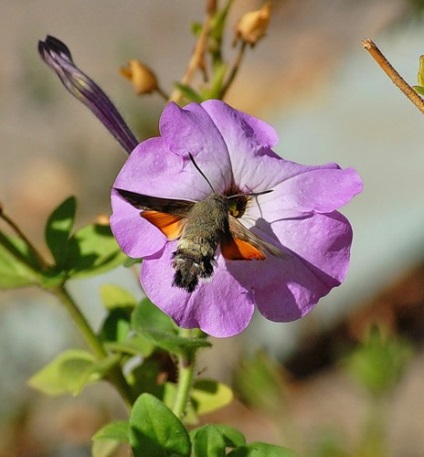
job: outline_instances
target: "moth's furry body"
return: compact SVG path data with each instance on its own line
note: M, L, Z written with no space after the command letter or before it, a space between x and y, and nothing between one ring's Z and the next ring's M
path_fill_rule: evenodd
M174 257L172 265L175 270L174 285L185 289L191 293L196 287L200 278L209 278L213 272L213 267L212 262L217 248L220 241L229 230L228 211L228 201L227 197L217 194L212 194L204 200L195 204L190 212L187 216L186 224L178 245L177 249L174 253Z

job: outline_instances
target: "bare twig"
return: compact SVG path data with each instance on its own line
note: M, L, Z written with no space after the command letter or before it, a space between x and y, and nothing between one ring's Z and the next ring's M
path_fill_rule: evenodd
M392 81L410 100L424 115L424 101L417 93L402 77L395 69L381 52L375 44L371 39L366 39L362 41L362 45L370 54Z
M197 69L200 69L206 76L205 61L205 54L207 45L207 41L210 29L210 25L212 17L212 13L208 10L203 24L201 32L188 65L185 73L181 81L181 84L186 85L190 83ZM181 92L177 87L171 95L170 100L178 103L182 96Z

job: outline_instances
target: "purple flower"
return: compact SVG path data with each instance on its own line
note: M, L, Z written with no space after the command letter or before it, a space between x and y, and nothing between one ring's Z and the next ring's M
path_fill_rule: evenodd
M208 334L219 337L232 336L244 330L251 319L255 305L267 319L279 322L293 321L307 314L321 298L344 280L349 264L352 229L347 219L336 210L347 203L362 190L362 181L354 169L341 170L338 165L306 166L282 159L270 149L279 141L274 129L262 121L233 109L222 101L211 100L198 104L193 103L183 108L171 103L165 109L160 120L160 136L140 143L133 151L116 179L112 196L113 214L111 220L112 230L123 251L131 257L142 258L141 282L148 297L183 328L199 327ZM170 239L158 227L158 208L170 199L173 210L166 206L164 213L179 213L174 207L184 204L192 208L200 208L195 202L203 202L213 194L221 195L226 211L213 262L197 273L199 282L189 289L177 279L182 238ZM233 218L261 240L273 246L274 251L286 254L281 256L264 247L265 260L230 260L224 257L228 239L228 223L229 218ZM188 231L188 222L181 232ZM194 259L195 266L203 263ZM201 224L202 217L195 220Z

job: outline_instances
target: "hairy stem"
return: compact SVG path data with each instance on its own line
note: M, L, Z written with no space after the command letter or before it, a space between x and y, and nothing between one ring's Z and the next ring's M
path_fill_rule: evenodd
M395 69L386 58L371 39L366 39L362 41L362 45L370 54L392 81L424 115L424 101L417 93L402 77Z
M173 407L173 411L176 416L181 419L183 418L190 398L190 393L194 378L195 362L195 355L194 351L185 351L184 353L178 356L178 378L177 391ZM180 336L191 337L192 336L192 330L180 329Z

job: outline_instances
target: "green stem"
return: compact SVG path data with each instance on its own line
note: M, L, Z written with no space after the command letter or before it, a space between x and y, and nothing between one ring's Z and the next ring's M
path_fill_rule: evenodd
M32 253L39 264L41 270L45 271L50 267L38 250L26 236L19 227L9 216L4 213L2 207L0 210L0 218L3 219L16 234L27 246L32 252Z
M230 73L227 80L222 89L220 95L220 99L224 99L225 96L228 90L231 86L241 66L242 61L246 50L247 44L247 42L243 41L242 41L238 52Z
M99 360L107 358L108 354L104 347L85 317L82 313L74 300L64 285L51 289L48 290L55 295L65 307L79 331L80 331L85 341ZM125 402L130 408L134 401L133 394L130 387L118 366L116 366L111 371L108 376L109 381L113 384L120 394L124 402Z
M185 351L184 353L178 356L178 380L176 396L174 401L173 410L174 414L181 419L184 417L189 400L191 388L193 383L195 366L195 351ZM188 329L180 329L180 335L189 338L193 336L193 331Z

